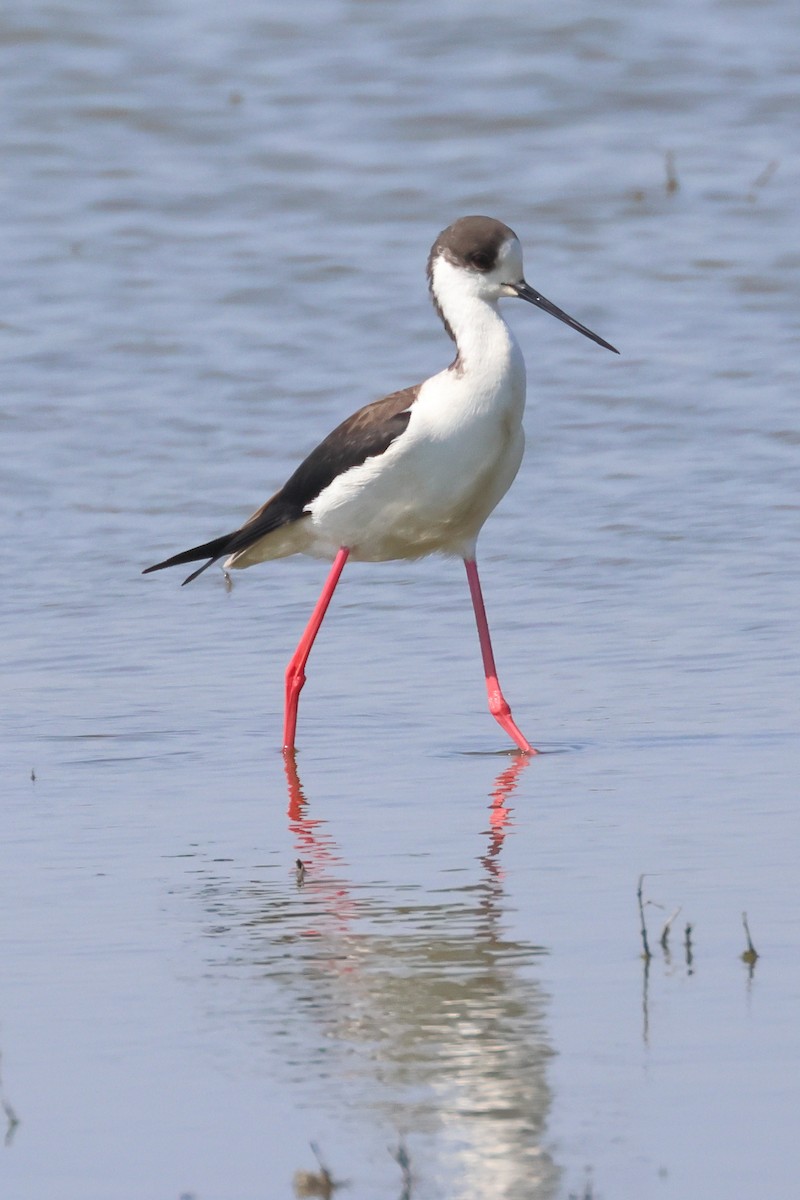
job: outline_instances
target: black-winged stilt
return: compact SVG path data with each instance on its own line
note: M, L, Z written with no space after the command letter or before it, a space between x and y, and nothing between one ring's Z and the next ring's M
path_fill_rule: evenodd
M449 367L424 381L373 402L346 419L305 460L284 485L238 529L148 567L144 573L195 561L208 560L183 582L188 583L225 555L225 568L239 568L300 552L334 562L311 618L286 671L284 751L294 750L298 703L308 657L347 559L370 561L417 558L436 552L463 558L479 634L490 712L522 752L537 753L515 723L499 685L475 557L477 538L483 524L513 482L522 459L524 447L525 365L517 342L498 310L498 301L510 296L528 301L616 354L616 349L540 295L523 279L522 248L514 232L500 221L483 216L465 216L438 235L428 258L428 277L433 303L458 353Z

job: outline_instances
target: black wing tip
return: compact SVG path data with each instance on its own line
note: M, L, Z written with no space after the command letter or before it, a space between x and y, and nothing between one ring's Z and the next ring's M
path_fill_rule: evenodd
M183 580L181 586L184 586L194 580L216 561L219 559L216 558L211 558L199 568L191 573L187 578ZM171 561L164 562L150 566L142 570L142 576L178 564Z
M141 573L144 575L167 568L178 565L182 565L186 560L184 556L180 555L174 558L155 564L143 569ZM209 558L201 567L191 573L187 578L183 580L181 586L184 586L194 580L216 561L221 556L215 556Z
M204 565L190 575L183 583L189 583L216 561L231 552L231 544L235 539L239 531L234 532L179 553L143 569L142 574L146 574L167 568L205 560Z
M216 558L211 558L199 568L194 571L182 581L181 586L183 587L192 582L217 560Z

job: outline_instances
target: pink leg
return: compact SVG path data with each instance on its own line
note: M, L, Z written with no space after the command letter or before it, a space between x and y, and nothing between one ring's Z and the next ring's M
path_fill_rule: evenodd
M490 712L523 753L533 755L538 753L527 740L517 726L512 717L510 708L501 691L492 649L488 623L475 560L464 559L471 596L477 624L485 675Z
M285 715L283 748L284 752L294 751L299 695L306 680L305 668L313 645L350 552L348 547L341 547L337 553L332 567L308 624L298 646L287 667L285 678Z

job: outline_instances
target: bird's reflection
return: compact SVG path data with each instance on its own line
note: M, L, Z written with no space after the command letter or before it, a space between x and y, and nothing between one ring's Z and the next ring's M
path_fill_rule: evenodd
M548 1200L558 1192L558 1171L547 1149L543 1131L551 1100L545 1070L551 1053L544 1028L544 1001L532 969L543 948L508 933L500 848L513 827L510 799L529 760L519 755L497 776L492 789L484 847L469 882L430 888L349 882L347 864L325 821L314 817L293 757L286 757L289 831L304 875L285 873L280 897L274 883L243 895L237 962L248 963L254 983L266 993L258 1007L265 1037L280 1036L288 1082L302 1086L316 1080L322 1101L381 1122L382 1128L425 1143L425 1174L438 1173L449 1198L483 1196ZM267 992L279 989L278 1004ZM228 895L228 916L235 906Z

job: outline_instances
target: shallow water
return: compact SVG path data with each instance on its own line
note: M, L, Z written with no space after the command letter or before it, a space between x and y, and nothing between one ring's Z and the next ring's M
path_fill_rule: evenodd
M2 1192L13 1200L231 1199L291 1196L295 1170L318 1170L310 1140L351 1197L432 1200L791 1196L797 1180L798 1026L798 480L796 223L800 14L789 2L576 5L556 14L526 4L298 3L289 12L254 3L14 4L0 16L4 193L2 469L8 578L0 600L5 683L0 1050L8 1133L0 1154ZM146 563L238 524L332 425L358 405L442 367L450 350L426 300L423 266L432 237L458 214L496 214L520 233L531 283L623 350L619 361L528 306L508 306L529 366L528 454L515 486L482 535L480 561L501 676L522 730L548 754L521 764L487 713L463 567L455 562L348 566L312 660L301 707L298 775L287 777L279 750L283 669L325 574L322 564L296 559L238 574L230 594L213 571L181 592L178 576L140 577ZM652 960L643 962L635 888L642 873ZM745 964L744 909L761 957ZM410 1187L389 1151L402 1144L412 1164ZM679 906L665 951L660 928Z

